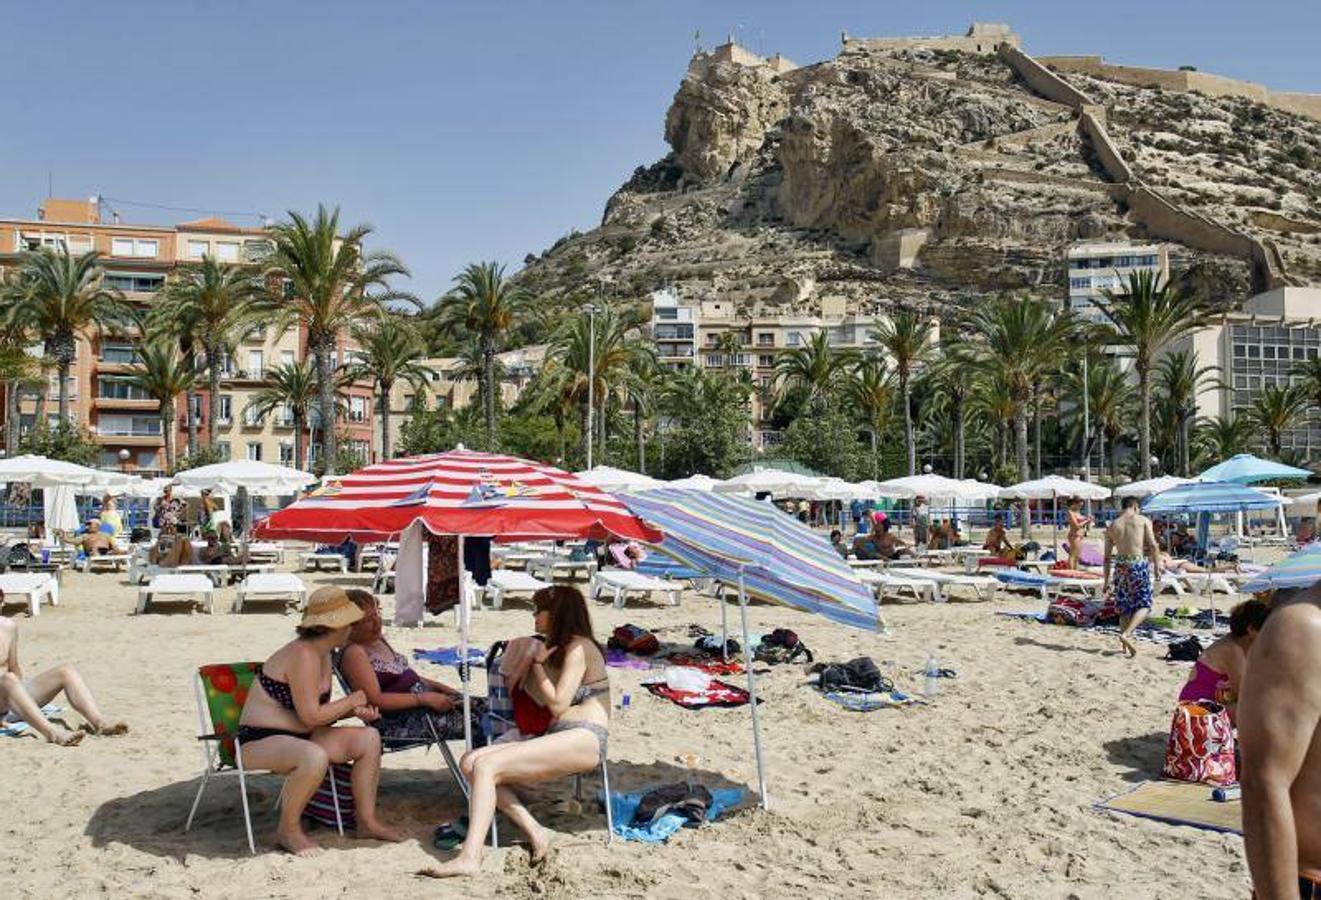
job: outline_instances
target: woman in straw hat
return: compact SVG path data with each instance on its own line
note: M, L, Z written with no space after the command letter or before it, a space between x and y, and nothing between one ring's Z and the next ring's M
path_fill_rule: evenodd
M321 850L302 830L300 820L303 812L324 778L330 763L353 763L351 776L358 835L389 841L402 841L402 835L386 827L378 820L375 807L381 757L380 733L370 727L332 727L338 720L355 716L369 723L380 714L367 703L362 690L331 702L331 651L346 646L352 625L364 615L340 587L324 586L311 593L295 639L278 650L262 665L244 704L237 739L243 746L244 765L287 774L277 833L278 843L292 853L307 857Z
M551 723L544 735L507 743L496 743L467 753L459 764L470 784L468 831L458 856L439 867L425 870L419 874L441 877L477 874L483 845L497 807L527 836L533 866L545 859L552 833L534 818L510 788L588 772L599 766L607 753L610 689L604 653L594 637L589 613L582 593L570 585L556 585L538 590L533 597L536 633L545 636L545 644L532 639L508 646L502 671L510 687L520 687L551 713Z

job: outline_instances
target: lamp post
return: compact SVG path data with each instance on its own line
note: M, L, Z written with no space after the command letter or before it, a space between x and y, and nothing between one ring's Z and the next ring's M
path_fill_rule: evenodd
M587 303L581 309L588 315L589 323L588 387L587 404L586 429L586 469L591 470L593 463L594 411L594 362L595 328L594 321L597 308L594 303Z
M125 448L121 448L118 452L118 457L122 474L127 472L127 464L130 457L130 452Z

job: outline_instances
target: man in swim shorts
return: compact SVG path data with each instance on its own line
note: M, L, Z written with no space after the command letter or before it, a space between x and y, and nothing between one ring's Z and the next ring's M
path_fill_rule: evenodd
M1121 617L1121 631L1119 639L1123 648L1131 658L1137 656L1137 647L1133 640L1134 632L1150 613L1152 602L1152 578L1160 569L1159 552L1151 521L1139 512L1139 500L1134 497L1124 497L1119 515L1106 530L1105 544L1103 593L1112 592Z

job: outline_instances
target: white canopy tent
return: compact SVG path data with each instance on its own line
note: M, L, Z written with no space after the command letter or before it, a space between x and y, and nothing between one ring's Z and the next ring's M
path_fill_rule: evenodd
M81 526L75 500L75 489L67 484L43 487L44 520L45 530L48 541L53 541L56 530L74 532Z
M1313 517L1317 515L1318 505L1321 501L1321 492L1314 492L1286 499L1289 515L1304 517Z
M839 501L864 500L875 496L865 485L855 484L836 477L827 476L817 479L817 484L811 493L805 495L806 499L822 501Z
M600 465L587 470L575 473L575 477L585 484L611 492L625 492L647 490L668 486L661 480L639 473L604 465Z

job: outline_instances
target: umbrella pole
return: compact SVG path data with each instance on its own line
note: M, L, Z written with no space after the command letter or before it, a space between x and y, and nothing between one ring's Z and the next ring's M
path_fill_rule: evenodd
M1052 530L1053 550L1055 561L1059 561L1058 530L1058 494L1052 496L1053 503L1052 518Z
M745 664L747 668L748 688L752 718L755 754L758 773L759 790L762 809L769 810L763 752L762 748L760 724L747 615L747 603L743 572L739 572L739 594L740 612L744 644Z
M728 639L727 614L727 598L726 598L723 584L717 585L716 594L720 605L722 634L722 653L724 661L728 661L728 653L727 649Z
M462 691L465 750L472 751L470 677L468 660L469 608L466 586L467 573L465 568L464 537L460 534L457 538L458 567L459 583L458 587L459 599L459 669Z

